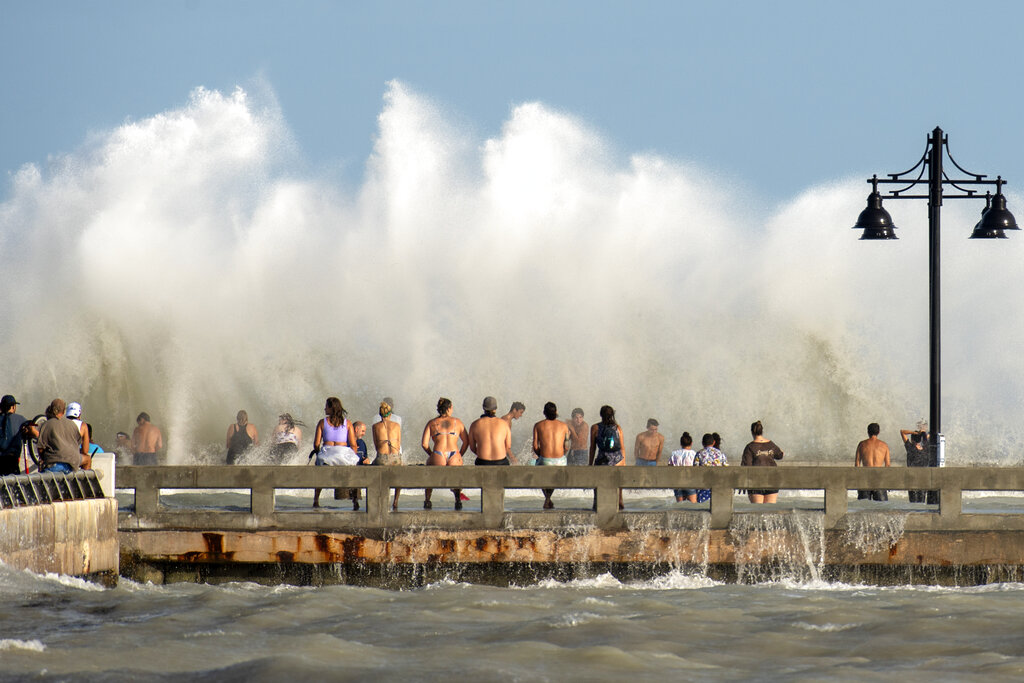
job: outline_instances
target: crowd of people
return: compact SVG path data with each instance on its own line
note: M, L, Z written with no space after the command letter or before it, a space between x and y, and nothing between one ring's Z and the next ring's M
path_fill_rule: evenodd
M81 403L55 398L47 405L43 414L33 419L27 419L16 411L20 403L13 395L7 394L0 398L0 476L27 473L33 470L64 474L91 467L92 456L104 451L93 439L93 426L85 421ZM164 445L161 430L151 423L149 415L142 411L136 419L137 426L131 436L124 432L117 432L115 452L124 456L131 456L130 462L136 465L155 465Z
M0 475L26 473L36 459L39 471L68 474L77 469L90 467L92 455L101 450L93 441L91 425L84 421L81 403L53 399L41 417L31 421L15 412L19 403L11 394L0 398ZM467 451L473 451L475 466L506 466L519 464L512 448L512 423L525 415L525 404L515 400L507 413L499 417L497 400L490 395L482 400L482 414L467 427L453 412L452 400L442 397L436 404L437 416L425 423L420 442L428 466L462 466ZM405 465L402 441L402 418L394 413L394 401L389 397L382 398L370 431L375 455L371 458L366 442L367 424L351 420L340 399L332 396L325 400L324 416L315 424L309 461L319 466ZM533 425L531 452L538 466L621 466L626 464L625 436L610 405L601 406L598 422L588 426L583 409L574 407L569 420L561 421L556 404L549 402L542 407L543 419ZM117 432L116 453L133 465L155 465L164 447L163 434L144 411L137 416L134 433ZM678 448L666 458L669 466L725 466L729 464L717 432L703 434L698 451L689 432L682 432ZM292 461L302 446L304 423L283 412L271 434L270 457L276 464ZM260 444L259 431L242 409L227 430L225 463L238 464L246 453ZM785 456L781 448L765 436L761 421L750 426L752 440L742 449L742 466L772 467ZM633 452L635 466L659 466L666 445L657 419L651 417L634 441ZM868 437L856 447L854 466L890 467L891 457L888 445L878 438L880 426L874 422L867 427ZM907 466L931 465L926 423L920 422L915 430L900 430L907 455ZM708 489L678 489L673 491L677 502L706 502L711 495ZM751 504L776 503L778 490L752 489L746 492ZM881 501L889 499L885 490L858 491L858 498ZM461 510L466 496L458 489L452 489L455 510ZM910 502L929 502L925 491L910 491ZM354 489L345 492L355 509L359 509L359 492ZM543 489L545 509L553 509L552 489ZM432 489L425 489L423 508L432 510ZM397 509L401 489L396 489L391 508ZM319 507L321 489L315 489L313 507Z

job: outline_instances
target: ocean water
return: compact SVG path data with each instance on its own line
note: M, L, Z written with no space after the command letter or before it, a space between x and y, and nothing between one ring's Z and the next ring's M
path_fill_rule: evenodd
M624 583L608 575L566 584L551 582L524 588L501 588L445 582L403 591L341 586L310 588L242 583L219 585L176 584L161 586L124 581L106 590L76 579L0 568L0 680L160 681L185 679L206 681L351 680L616 681L627 680L892 680L905 677L937 681L1018 680L1024 675L1024 584L999 584L976 588L880 587L783 581L756 585L720 584L698 575L672 573L654 580Z

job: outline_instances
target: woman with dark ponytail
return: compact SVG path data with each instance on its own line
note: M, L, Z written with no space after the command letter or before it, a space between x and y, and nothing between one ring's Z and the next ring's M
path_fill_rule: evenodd
M751 426L752 441L748 443L743 452L741 466L763 466L776 467L776 461L784 457L783 451L775 444L763 436L763 427L761 421L756 421ZM747 491L750 503L776 503L778 490L760 489L752 489Z

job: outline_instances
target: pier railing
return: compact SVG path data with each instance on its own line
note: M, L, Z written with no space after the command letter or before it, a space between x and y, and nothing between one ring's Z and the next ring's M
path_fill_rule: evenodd
M7 509L67 501L92 499L105 497L96 472L91 470L80 470L71 474L35 473L28 475L11 475L0 477L0 509Z
M608 531L629 528L644 517L654 526L674 527L672 517L704 509L710 516L710 528L727 528L734 517L734 494L744 489L776 489L823 493L823 524L826 529L844 526L851 490L924 490L940 492L940 504L911 506L906 511L906 530L1024 530L1024 514L965 514L962 509L963 491L1024 492L1024 468L971 467L967 468L864 468L819 466L753 467L449 467L153 466L118 468L118 490L134 489L134 506L129 502L120 515L121 529L322 530L364 530L418 527L462 529L542 528L583 524ZM280 509L275 501L278 490L358 488L367 492L360 511L333 509ZM710 505L666 504L663 510L618 511L619 489L711 489ZM222 489L249 490L249 510L187 509L161 503L161 490ZM506 510L505 495L507 489L574 489L588 502L593 491L596 506L541 511L542 496L538 490L536 511ZM435 510L391 511L393 488L418 489L435 488ZM450 488L477 490L480 497L479 510L453 512ZM783 505L757 507L753 512L779 512Z

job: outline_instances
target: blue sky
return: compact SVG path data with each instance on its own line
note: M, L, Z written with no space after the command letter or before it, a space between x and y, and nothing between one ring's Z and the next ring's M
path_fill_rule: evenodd
M451 0L446 2L204 1L141 2L118 0L85 2L0 0L1 169L7 175L24 165L76 150L90 135L182 105L196 85L226 91L260 81L270 86L310 168L335 168L347 182L358 183L372 142L387 80L397 79L443 106L455 121L483 139L497 134L513 105L532 100L574 115L599 131L618 153L651 152L698 165L736 181L770 201L784 201L816 184L846 177L905 170L919 158L928 132L937 124L947 131L954 154L970 170L1009 178L1011 192L1024 185L1020 112L1022 3L988 2L982 10L951 2L851 3L827 2L503 2Z

